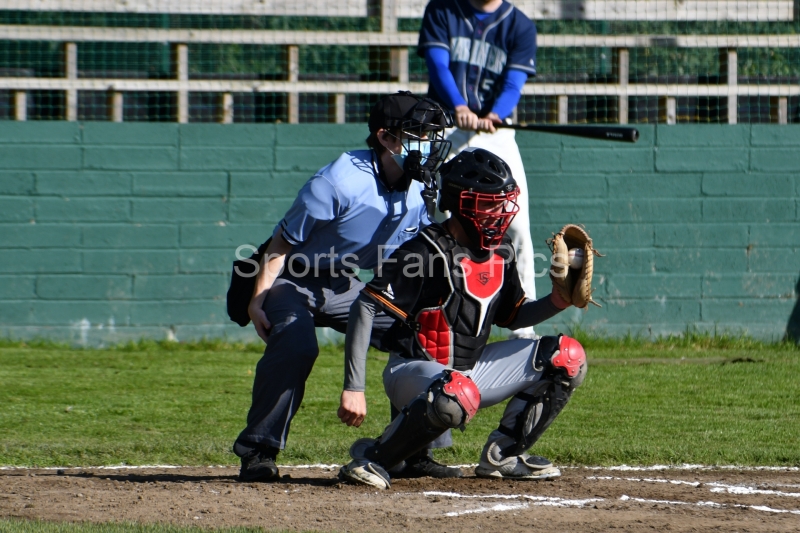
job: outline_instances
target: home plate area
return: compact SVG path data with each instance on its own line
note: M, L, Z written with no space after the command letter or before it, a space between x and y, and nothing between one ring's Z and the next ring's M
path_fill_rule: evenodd
M544 482L491 480L469 477L453 480L415 479L395 481L391 490L383 491L341 483L336 477L337 465L282 467L282 479L272 483L238 483L234 467L173 467L169 466L41 469L0 468L0 516L57 521L163 523L212 527L259 526L269 530L382 532L391 531L434 531L438 533L481 530L530 532L532 527L545 531L606 531L620 527L627 531L800 531L800 469L793 467L768 467L754 468L686 466L562 468L562 478Z

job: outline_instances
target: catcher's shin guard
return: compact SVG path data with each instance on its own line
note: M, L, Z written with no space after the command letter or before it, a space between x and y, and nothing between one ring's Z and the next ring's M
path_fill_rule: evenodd
M462 427L475 415L480 403L480 394L478 388L471 379L456 371L447 370L442 378L435 381L424 395L420 395L403 408L400 414L384 431L374 445L367 448L363 453L365 458L378 463L385 468L389 469L422 449L448 429Z
M583 381L587 369L585 352L580 344L574 339L563 335L542 337L534 358L535 370L542 370L542 377L535 388L518 394L509 402L503 419L508 420L509 415L514 417L513 427L502 423L498 428L499 432L514 440L500 451L504 457L519 455L531 448L566 405L573 392Z

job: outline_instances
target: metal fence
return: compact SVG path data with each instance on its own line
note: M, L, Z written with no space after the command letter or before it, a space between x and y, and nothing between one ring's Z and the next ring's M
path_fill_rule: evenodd
M13 119L210 122L365 122L367 110L378 95L400 90L427 91L425 62L416 55L417 32L426 0L306 0L287 3L267 0L0 0L0 118ZM516 112L518 119L533 122L723 122L800 122L800 31L793 0L714 0L677 2L660 0L522 0L515 4L538 23L539 76L529 79Z

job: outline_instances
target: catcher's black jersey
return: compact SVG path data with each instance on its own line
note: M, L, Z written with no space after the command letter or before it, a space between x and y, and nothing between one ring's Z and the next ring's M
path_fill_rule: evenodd
M396 250L364 290L383 309L398 319L382 339L389 349L406 357L433 360L460 371L472 368L485 347L493 323L504 327L512 322L524 298L512 246L507 238L494 253L485 252L482 256L459 245L441 225L433 224Z

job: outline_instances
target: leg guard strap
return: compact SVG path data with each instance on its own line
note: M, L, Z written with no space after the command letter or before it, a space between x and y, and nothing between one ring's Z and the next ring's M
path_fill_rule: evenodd
M514 427L501 424L498 428L499 432L514 439L514 443L501 450L504 456L520 455L533 446L566 405L572 393L583 381L586 371L586 362L585 353L579 343L570 337L561 335L542 337L537 352L534 357L534 368L542 373L540 382L533 388L518 394L511 401L520 404L518 413L515 418Z
M514 439L514 443L501 450L502 455L507 457L519 455L530 449L555 419L566 404L570 395L560 383L554 383L550 382L548 387L542 394L527 402L516 418L513 429L503 425L498 428L500 432Z
M369 459L378 463L388 470L412 455L420 451L445 431L447 427L436 423L428 414L428 400L423 396L419 396L404 408L399 416L389 425L376 443L365 451L365 456Z
M385 468L389 469L421 450L447 430L456 427L463 427L472 417L480 404L480 395L477 388L471 379L455 371L447 371L442 379L437 380L431 385L426 394L418 396L402 410L400 414L385 430L374 446L368 448L364 453L367 458L380 464Z

